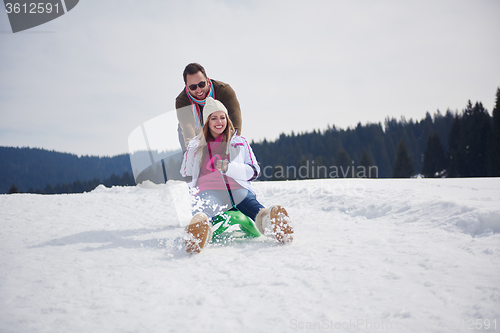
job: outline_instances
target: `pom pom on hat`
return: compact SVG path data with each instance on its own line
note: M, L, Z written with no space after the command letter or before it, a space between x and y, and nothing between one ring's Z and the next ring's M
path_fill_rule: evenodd
M212 113L218 111L223 111L228 117L228 112L226 108L220 101L216 100L211 97L207 97L205 105L203 109L203 123L205 124Z

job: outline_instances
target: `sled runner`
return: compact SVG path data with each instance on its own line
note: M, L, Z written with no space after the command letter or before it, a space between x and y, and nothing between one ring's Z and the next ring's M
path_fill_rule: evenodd
M242 232L241 236L237 236L237 238L251 238L260 236L261 234L252 220L238 210L229 210L215 217L211 223L208 221L208 217L203 213L199 213L194 216L191 222L186 228L187 236L185 243L186 251L189 253L199 253L210 240L217 242L224 240L225 231L232 226L237 225ZM234 238L234 232L230 235Z
M234 209L227 211L222 214L215 217L212 223L213 227L213 234L212 239L216 238L219 235L225 231L231 226L235 225L239 225L240 230L244 232L247 236L254 237L262 236L261 235L254 222L248 217L239 211Z

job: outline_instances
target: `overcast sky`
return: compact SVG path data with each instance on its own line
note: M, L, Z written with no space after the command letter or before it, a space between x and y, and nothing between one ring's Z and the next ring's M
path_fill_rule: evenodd
M199 61L206 69L209 77L232 84L241 105L243 118L243 135L250 140L275 139L279 134L324 129L329 125L345 128L361 123L383 123L386 117L420 120L429 112L461 111L469 101L481 101L491 114L500 80L500 1L496 0L363 0L260 1L200 0L180 1L150 0L81 0L74 9L57 19L24 32L13 34L5 11L0 11L0 146L37 147L82 155L115 155L128 152L128 136L137 126L159 115L173 111L175 98L183 88L182 72L186 64Z

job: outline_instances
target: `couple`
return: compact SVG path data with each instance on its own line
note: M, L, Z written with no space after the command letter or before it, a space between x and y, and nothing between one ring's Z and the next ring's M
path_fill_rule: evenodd
M205 73L195 73L201 81L195 83L192 87L186 83L186 93L195 95L198 100L204 100L203 109L198 113L201 130L199 134L188 142L180 171L183 177L193 177L188 184L192 190L195 200L193 207L193 217L190 223L186 228L187 235L185 243L187 253L198 253L212 238L212 222L227 210L232 208L241 212L253 221L261 234L269 235L281 243L291 242L293 238L293 232L287 212L284 208L278 205L266 208L257 200L251 182L259 176L260 167L250 146L244 137L240 136L231 119L230 113L223 103L209 95L198 94L202 88L199 83L209 81Z

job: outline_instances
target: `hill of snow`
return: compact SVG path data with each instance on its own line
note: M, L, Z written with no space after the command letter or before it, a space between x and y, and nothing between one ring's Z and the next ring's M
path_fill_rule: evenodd
M257 182L258 199L266 206L279 203L287 208L294 223L295 238L292 244L282 246L265 237L211 244L198 255L186 255L183 246L183 227L190 212L176 213L168 186L96 188L91 193L47 196L27 194L0 195L0 332L280 332L329 331L460 332L500 330L500 179L350 179L284 182Z

